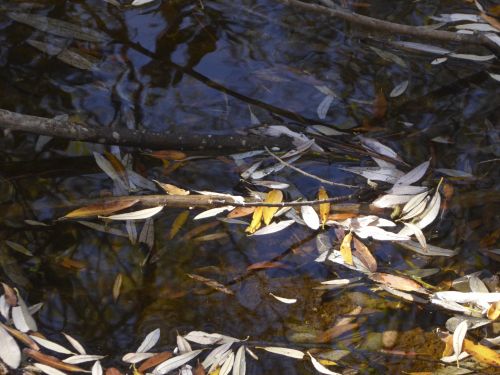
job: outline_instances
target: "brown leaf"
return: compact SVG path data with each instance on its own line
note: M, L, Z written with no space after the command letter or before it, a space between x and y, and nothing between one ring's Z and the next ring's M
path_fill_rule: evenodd
M40 352L29 348L24 348L23 353L28 356L43 364L45 364L51 367L62 370L72 372L85 372L84 369L75 365L62 362L61 360L57 358Z
M195 369L194 370L193 375L206 375L206 373L204 368L199 361Z
M82 261L73 259L68 257L62 257L57 259L58 264L63 267L68 269L81 270L86 268L87 267L87 263Z
M354 236L353 239L355 250L352 254L361 261L366 267L370 272L376 272L377 268L377 264L376 260L368 248L364 243Z
M99 203L86 206L79 208L70 212L61 218L62 219L83 218L88 217L103 216L107 216L118 211L131 207L139 201L137 198L131 197L124 197L120 198L113 198L107 202Z
M121 161L113 154L105 150L104 155L106 158L111 164L114 169L128 188L128 179L127 172Z
M264 269L283 268L287 268L287 265L283 263L279 262L271 261L263 261L261 262L257 262L252 264L247 267L247 271L258 270Z
M283 194L281 190L271 190L267 195L265 201L267 203L281 203L283 198ZM262 218L265 224L269 225L275 213L278 211L279 207L263 207Z
M487 22L493 27L500 31L500 21L499 21L494 17L488 15L482 12L480 14L483 19Z
M4 283L2 283L2 284L4 291L5 297L5 301L11 306L17 306L17 295L15 291L8 285Z
M106 375L122 375L122 373L117 369L113 367L109 368L107 368L105 374Z
M0 326L6 330L14 337L28 346L32 349L37 351L41 350L37 343L33 340L26 334L12 327L6 325L0 322Z
M203 283L209 287L216 290L230 295L234 295L233 291L229 289L222 284L216 281L199 275L191 274L188 273L187 276L195 280Z
M337 221L345 220L346 219L356 217L359 215L355 213L344 212L346 213L342 212L340 213L335 213L331 214L328 216L328 220Z
M163 150L161 151L155 151L147 155L160 159L177 160L182 160L188 157L187 156L186 154L180 151L172 150Z
M413 280L406 278L385 273L374 273L369 277L374 281L389 286L395 289L404 291L413 292L427 293L427 291L419 284Z
M351 247L352 234L350 231L343 239L340 248L340 252L343 259L346 264L353 265L353 261Z
M218 221L211 221L213 222L209 222L201 224L188 231L183 237L183 240L189 240L201 234L202 233L219 225L221 223Z
M167 351L156 354L152 357L149 358L145 361L142 364L138 369L139 372L142 373L151 368L156 366L161 363L167 360L173 356L172 352Z
M383 118L386 114L388 106L388 104L385 96L382 90L380 90L380 91L377 95L373 103L373 116L375 119L379 119Z
M256 207L237 207L231 211L227 216L227 218L237 218L247 216L251 214L255 211Z
M189 195L190 191L182 189L174 185L170 184L164 183L154 180L167 194L172 195Z
M320 204L319 208L320 216L321 223L323 228L328 218L330 211L331 204L329 203L322 203L324 204ZM318 200L324 200L329 198L329 197L326 191L323 187L320 187L320 188L318 192Z
M487 364L491 366L500 366L500 354L489 348L485 346L480 344L476 344L468 339L465 339L463 345L463 350L472 356L476 360L482 363Z

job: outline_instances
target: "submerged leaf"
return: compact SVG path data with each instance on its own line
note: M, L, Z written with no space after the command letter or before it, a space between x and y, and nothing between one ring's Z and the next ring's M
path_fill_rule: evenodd
M182 227L183 227L187 220L189 216L189 210L184 210L186 211L181 212L175 219L172 225L168 238L170 240L172 240Z
M260 229L253 233L253 236L264 235L275 233L276 233L282 230L295 223L295 221L293 220L283 220L279 222L274 222L269 225L265 227Z
M331 204L329 203L323 203L319 205L320 218L322 227L324 228L324 226L328 218L330 211ZM318 192L318 200L325 200L329 198L329 197L326 191L323 187L320 187L320 188Z
M297 299L293 299L281 297L276 295L272 293L268 293L277 300L283 303L288 304L293 304L297 302Z
M209 287L218 291L220 291L226 294L232 295L235 293L234 292L226 287L222 284L216 281L199 275L191 274L188 273L187 276L195 280L203 283Z
M312 363L315 369L319 372L323 374L332 375L341 375L341 374L334 372L330 370L324 366L309 353L311 352L307 352L307 353L310 357Z

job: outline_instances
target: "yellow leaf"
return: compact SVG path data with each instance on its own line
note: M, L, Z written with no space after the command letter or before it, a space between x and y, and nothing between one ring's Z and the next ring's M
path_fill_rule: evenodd
M482 363L487 364L491 366L500 366L500 354L489 348L483 345L479 344L475 344L471 341L466 339L465 338L463 346L463 350L468 353L476 360Z
M281 203L283 198L283 193L279 190L273 190L268 193L266 198L265 201L267 203ZM264 207L263 210L263 220L266 225L269 225L275 213L278 211L279 207Z
M217 367L217 368L209 373L209 375L219 375L221 367Z
M332 366L337 365L337 363L333 361L326 359L320 359L318 360L322 365L327 366Z
M491 320L497 320L500 316L500 302L497 301L491 305L487 312L487 317Z
M113 297L114 301L117 301L121 291L121 289L123 278L123 276L120 272L116 277L114 282L113 289Z
M245 230L247 233L252 234L260 228L263 214L263 207L257 207L254 212L252 217L252 221L251 223Z
M167 194L172 195L188 195L191 193L188 191L180 188L174 185L160 182L155 180L152 181L156 182Z
M344 238L342 241L340 248L340 252L343 259L345 263L349 265L353 265L353 261L351 247L352 234L350 231Z
M321 223L323 228L328 218L330 210L330 203L322 203L324 204L320 204L319 208L320 214ZM327 193L323 187L320 187L319 191L318 192L318 200L324 200L329 198L328 194Z
M184 210L186 211L181 212L176 218L173 223L169 234L169 238L170 240L174 238L175 236L186 222L188 218L189 214L189 210Z

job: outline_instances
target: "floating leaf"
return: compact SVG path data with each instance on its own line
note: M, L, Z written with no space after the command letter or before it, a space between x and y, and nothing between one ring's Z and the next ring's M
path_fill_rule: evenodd
M266 200L265 198L265 203L281 203L283 199L283 195L282 191L278 190L271 190L267 195ZM262 218L265 224L269 225L275 213L278 211L279 207L263 207Z
M283 220L279 222L278 223L274 222L269 225L265 227L260 229L253 233L253 236L264 235L275 233L276 233L286 228L295 223L295 221L293 220Z
M234 342L227 342L214 348L206 357L202 363L202 366L205 368L213 367L217 365L225 355L229 355L230 351L229 350L233 343ZM211 372L210 370L209 373Z
M188 362L200 354L203 350L194 350L196 351L189 352L169 359L164 362L156 367L153 371L153 375L159 375L166 374L171 371L176 369Z
M283 303L288 304L293 304L297 302L297 299L291 299L278 296L272 293L268 293L277 300Z
M312 363L315 369L319 372L323 374L332 375L341 375L341 374L334 372L328 369L324 366L317 360L308 352L307 353L310 357Z
M254 212L252 217L252 221L250 225L245 229L245 232L252 234L257 231L260 227L263 214L263 207L257 207Z
M183 354L192 351L192 349L188 341L182 336L178 334L177 335L176 339L177 343L177 347L178 349L180 354Z
M212 345L218 343L218 344L225 343L232 343L242 341L238 339L233 337L223 335L216 333L208 333L201 331L191 331L187 335L183 336L189 341L197 343L201 345Z
M406 90L408 88L409 82L410 81L406 80L402 82L395 86L389 95L392 99L393 98L397 97L403 94Z
M32 358L46 365L62 370L72 372L84 372L86 371L82 368L66 362L64 362L57 358L52 356L50 356L35 350L27 348L23 348L23 353Z
M238 349L236 353L235 360L234 362L232 375L245 375L246 373L246 365L245 350L245 346L243 345L238 348Z
M475 359L480 362L492 366L500 366L500 354L489 348L483 345L479 344L474 344L472 341L465 339L463 345L463 350L469 354Z
M68 349L54 342L44 338L39 337L34 335L30 335L31 338L37 343L45 348L46 348L55 352L71 355L75 353L72 352Z
M0 359L11 368L16 369L19 367L21 360L21 352L18 345L14 339L4 328L0 327Z
M122 358L122 362L123 361L127 363L134 364L150 358L155 355L154 353L142 352L137 352L133 353L129 353L125 354Z
M406 203L411 199L411 195L400 195L390 194L386 194L382 196L381 196L375 200L372 204L376 207L381 208L393 207L401 204Z
M101 361L96 361L93 366L91 370L91 374L94 375L101 375L103 374L103 370L101 365L100 362Z
M64 363L72 364L76 364L89 362L99 360L105 358L105 356L99 355L80 354L78 355L74 355L63 360Z
M108 216L102 216L101 218L112 220L140 220L152 217L162 210L164 206L159 206L126 213Z
M426 250L427 248L427 244L426 239L422 231L417 225L410 223L404 223L404 224L416 237L418 241L422 248L422 249Z
M224 206L222 207L218 207L207 210L202 212L194 217L193 220L198 220L207 218L215 216L223 212L234 209L234 206Z
M12 317L15 327L22 332L37 331L37 325L35 321L29 311L23 299L18 295L18 306L14 306L12 309Z
M48 375L66 375L65 373L50 366L45 365L40 363L34 363L34 366L38 368L40 370Z
M277 354L297 359L301 359L300 360L304 358L304 353L301 351L293 349L281 347L275 347L270 346L266 347L257 347L255 348L262 349L271 353Z
M457 357L461 354L462 350L463 341L464 341L468 327L467 321L464 320L457 326L453 335L453 347L454 353Z
M62 333L64 336L68 341L77 351L79 353L82 355L86 355L87 354L84 348L80 342L68 334L64 333Z
M398 185L409 185L421 179L425 174L430 164L430 160L426 160L428 161L422 163L398 179L395 184Z
M145 5L154 1L156 0L135 0L130 4L133 6L140 6Z
M326 95L317 108L317 113L318 117L322 120L326 118L327 113L331 105L331 104L335 98L334 97L330 95Z
M286 268L286 264L280 262L272 261L264 261L262 262L258 262L251 265L247 267L247 271L251 271L265 269Z
M237 207L232 210L232 211L228 213L227 218L237 218L247 216L251 214L255 211L256 207Z
M148 154L146 154L150 156L159 159L178 160L182 160L187 158L187 155L183 152L175 150L161 150L159 151L155 151Z
M320 225L320 220L318 215L312 206L306 206L308 205L304 206L301 206L301 214L302 218L308 227L314 230L315 230L319 229Z
M122 198L112 198L110 201L86 206L82 207L70 212L61 218L62 219L82 218L89 217L104 216L109 215L115 212L131 207L139 201L137 198L131 197L124 197Z
M148 333L143 341L137 350L137 352L147 352L153 347L154 347L159 340L160 338L160 329L158 328Z
M355 249L353 255L361 261L366 267L370 272L376 272L377 268L377 264L376 260L366 245L361 241L355 237L353 237L353 242Z
M156 183L168 194L173 195L188 195L191 193L188 191L180 188L174 185L160 182L156 180L152 180Z
M343 239L340 248L340 252L345 263L352 266L353 264L353 260L351 248L352 233L350 232L346 234L346 235Z
M220 369L219 374L220 375L228 375L232 368L234 363L234 359L235 357L233 352L231 350L231 352L229 356L224 362Z

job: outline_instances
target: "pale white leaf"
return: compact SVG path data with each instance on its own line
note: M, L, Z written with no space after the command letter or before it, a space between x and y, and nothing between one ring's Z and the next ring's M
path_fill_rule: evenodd
M326 118L327 113L334 99L334 97L329 95L326 95L319 105L318 104L317 111L318 117L322 120Z
M306 142L310 139L302 133L295 132L291 130L285 126L281 125L271 125L260 129L261 134L273 137L287 136L292 138L292 143L297 147ZM313 143L312 150L321 152L323 149L317 145Z
M208 333L201 331L192 331L183 337L189 341L197 343L203 345L211 345L217 343L232 343L242 341L238 339L233 337L223 335L216 333Z
M233 367L232 375L245 375L246 373L246 365L245 350L245 346L243 345L238 348L238 349L236 353L235 359Z
M96 361L93 366L91 370L91 374L94 375L101 375L103 374L103 370L101 365L99 361Z
M402 204L407 202L411 199L411 195L403 195L388 194L381 196L374 201L373 204L375 207L384 208L391 207Z
M144 340L142 342L137 350L137 352L146 352L148 351L156 345L160 338L160 329L158 328L148 333Z
M295 221L293 220L283 220L279 222L273 222L270 224L260 229L251 235L254 236L265 235L279 232L280 231L295 223Z
M0 314L7 320L9 320L10 312L10 307L11 307L6 301L5 296L3 293L0 297Z
M138 173L132 170L127 170L127 175L129 183L129 184L142 189L152 191L156 191L156 186L154 182L144 177Z
M489 55L482 55L464 54L452 53L447 56L452 57L467 60L473 61L480 62L488 61L496 58L495 54Z
M285 167L285 165L280 163L277 163L263 169L257 170L251 174L251 178L255 180L257 180L261 179L270 174L277 172L281 170ZM296 155L293 157L286 161L290 164L298 160L301 156L302 155Z
M382 181L394 184L398 179L404 175L404 173L394 168L365 167L341 167L339 169L360 175L367 179L374 181Z
M257 361L259 360L259 357L251 350L247 347L245 347L245 351L254 359Z
M400 160L400 159L397 153L389 147L383 144L377 140L376 139L362 136L358 136L364 148L382 155L395 159Z
M317 230L320 226L320 221L319 217L317 213L312 206L301 206L301 214L302 218L308 227L309 227L314 230Z
M140 362L151 357L155 355L157 353L140 352L136 352L134 353L129 353L125 354L122 358L122 361L133 364Z
M464 21L479 22L481 21L481 17L477 15L473 14L458 13L455 13L451 14L441 14L438 16L431 16L431 19L441 22L447 22L445 23L451 22Z
M248 179L260 166L263 162L263 160L259 160L261 161L256 162L253 164L251 166L241 173L241 178L244 179Z
M153 375L159 375L166 374L171 371L176 369L188 362L200 354L202 351L201 349L193 351L171 358L160 364L153 370Z
M245 199L241 196L237 196L229 194L223 193L213 192L209 191L205 191L193 190L196 192L203 195L211 195L234 200L234 202L239 203L241 204L245 202Z
M92 222L86 221L78 221L78 224L79 223L94 230L109 234L111 234L124 237L128 237L127 233L123 232L123 231L116 228L112 228L108 225L104 225Z
M304 358L304 353L301 351L294 349L287 348L283 347L277 347L270 346L266 347L257 347L257 348L265 350L265 351L284 356L293 358L298 359L300 360Z
M106 357L101 355L100 355L78 354L80 355L74 355L67 358L62 361L69 364L77 364L100 360Z
M438 65L447 61L449 59L446 57L441 57L437 58L431 61L431 65Z
M270 181L262 180L260 181L252 181L252 183L258 186L263 186L272 189L279 189L277 190L287 189L290 185L287 183L276 181Z
M321 282L321 284L325 285L342 286L348 285L358 281L361 280L361 277L354 277L356 278L343 279L339 279L329 280Z
M21 360L21 352L16 342L12 336L2 327L0 327L0 359L11 368L16 369L19 367Z
M492 293L471 292L445 291L437 292L433 294L434 297L441 300L454 302L463 304L466 303L487 304L496 302L500 301L500 292Z
M354 230L357 235L362 238L366 238L371 237L376 240L385 241L403 241L411 239L408 236L386 231L380 227L372 226L365 226L367 227L362 227Z
M114 220L140 220L150 218L158 213L162 210L164 206L159 206L140 210L126 213L113 215L109 216L99 216L100 218Z
M422 231L417 225L410 223L405 223L403 224L411 230L411 231L416 237L419 243L424 250L428 249L427 248L427 244L426 239Z
M402 211L402 215L405 214L410 213L408 212L412 211L422 203L428 194L427 190L426 192L421 193L416 195L411 198L403 208Z
M428 188L423 186L400 185L394 185L391 189L387 191L388 194L403 195L415 195L421 193L422 193L428 190Z
M437 168L439 169L435 169L435 171L446 175L451 177L464 178L474 178L474 176L470 173L467 172L454 169L442 168Z
M202 363L203 368L207 368L213 365L217 365L223 356L229 352L231 346L232 346L233 342L227 342L223 344L218 346L211 351L206 357Z
M23 298L18 294L18 306L13 307L11 311L13 321L16 328L22 332L26 332L30 330L36 332L37 330L37 325L30 312Z
M232 350L229 356L224 362L219 372L219 375L228 375L232 368L233 368L235 357L234 352L233 354Z
M188 365L183 365L179 371L178 375L193 375L192 366Z
M239 153L228 155L236 161L237 160L241 160L259 155L265 153L265 150L254 150L256 151L251 151L240 153Z
M44 373L48 375L66 375L65 373L59 370L47 365L39 363L34 363L35 368L36 367Z
M401 95L407 90L409 84L409 80L405 80L394 87L392 91L391 91L389 95L392 99Z
M277 300L283 303L288 304L293 304L297 302L297 299L293 299L281 297L276 295L272 293L268 293Z
M223 212L232 210L236 207L232 206L221 206L223 207L218 207L210 209L207 210L202 212L194 217L193 220L198 220L213 217Z
M323 94L327 96L337 97L333 90L324 85L315 85L314 87Z
M341 374L334 372L330 370L324 366L317 360L308 352L306 353L311 357L311 361L315 369L319 372L323 374L332 375L341 375Z
M111 163L111 162L107 160L104 156L96 152L93 153L96 162L99 167L121 188L127 192L129 187L128 185L128 181L124 181L123 179L115 169Z
M82 355L88 354L86 352L86 351L80 342L68 334L64 333L62 333L68 341L73 347L76 351Z
M133 6L141 6L152 2L156 0L135 0L130 4Z
M456 255L457 251L452 250L439 247L427 244L427 249L423 250L419 243L414 241L396 241L395 243L408 250L413 251L422 255L429 256L443 256L450 257Z
M430 301L433 304L435 304L443 308L448 310L453 311L464 313L470 313L469 309L455 302L450 301L446 301L435 298L431 298Z
M490 25L491 24L480 22L482 23L474 23L460 24L455 26L456 29L459 30L465 29L469 30L485 32L497 32L498 30Z
M434 221L438 216L441 203L441 198L440 194L437 189L428 206L421 216L421 219L415 224L421 229L426 227Z
M396 42L392 42L392 44L405 48L434 54L445 55L446 55L452 52L450 50L435 46L427 44L413 42L401 41L394 41Z
M453 345L454 353L458 358L458 356L462 351L462 347L468 328L468 326L467 321L462 321L456 328L453 334Z
M179 351L180 354L183 354L192 351L191 345L189 343L184 337L178 334L176 339L177 343L177 347Z
M500 46L500 36L496 33L485 33L484 35L489 39L495 43L499 46Z
M452 356L443 357L440 359L442 362L449 363L453 363L457 361L459 361L469 356L470 355L466 352L463 352L458 355L458 357L456 354L450 355ZM458 372L454 371L454 375L458 374L462 374L465 372ZM466 370L465 374L466 373L470 373L470 370ZM461 368L457 367L457 369L461 370Z
M478 276L474 275L472 275L469 280L469 282L470 288L472 292L476 292L489 293L488 289L484 283Z
M38 344L44 347L45 348L59 353L71 355L75 353L72 352L66 348L61 345L47 339L32 335L29 336Z
M425 174L430 164L430 160L427 161L422 163L401 177L396 181L396 185L410 185L415 182L416 182L422 178Z
M495 80L500 82L500 74L496 74L488 72L489 76Z

